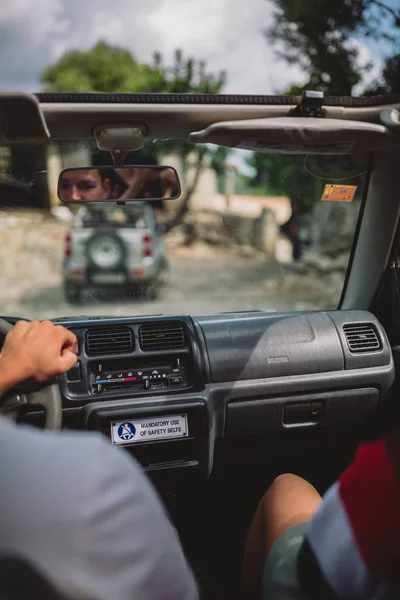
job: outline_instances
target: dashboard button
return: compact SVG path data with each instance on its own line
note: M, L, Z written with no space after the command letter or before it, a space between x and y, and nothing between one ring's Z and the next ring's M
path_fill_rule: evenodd
M183 384L183 379L182 377L174 376L170 378L170 381L171 385L176 385Z
M81 365L79 361L67 372L67 380L68 382L72 382L81 381L82 377L81 372Z

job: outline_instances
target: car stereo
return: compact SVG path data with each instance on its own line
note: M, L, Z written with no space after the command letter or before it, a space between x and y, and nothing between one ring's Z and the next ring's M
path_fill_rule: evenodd
M187 357L163 357L162 361L147 361L142 365L140 360L104 361L90 364L90 384L92 393L98 394L115 389L136 390L170 390L183 388L190 384L192 378L187 363Z

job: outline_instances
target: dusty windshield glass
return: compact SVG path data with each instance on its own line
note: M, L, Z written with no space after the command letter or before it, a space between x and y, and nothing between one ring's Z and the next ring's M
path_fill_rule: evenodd
M58 174L65 167L112 164L110 154L98 152L91 143L53 143L47 147L23 145L3 146L0 150L0 195L1 261L0 304L2 314L40 318L52 318L76 315L190 314L195 315L227 311L328 309L338 307L367 179L367 162L346 159L341 165L327 157L307 159L302 155L276 155L212 146L193 146L177 140L148 142L141 153L127 157L126 162L141 164L166 164L175 168L181 178L182 194L179 199L118 206L114 204L63 205L57 197Z

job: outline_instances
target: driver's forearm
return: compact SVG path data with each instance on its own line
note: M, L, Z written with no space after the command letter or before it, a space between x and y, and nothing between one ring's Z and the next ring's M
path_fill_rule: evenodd
M18 374L14 364L9 362L5 359L0 356L0 397L7 393L11 388L24 379Z

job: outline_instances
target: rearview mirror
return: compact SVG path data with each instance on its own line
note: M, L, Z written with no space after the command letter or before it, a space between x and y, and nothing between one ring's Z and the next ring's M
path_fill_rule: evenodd
M180 196L181 190L179 178L175 169L168 166L137 166L132 165L114 167L110 166L73 168L63 170L60 174L58 182L58 196L60 200L67 203L76 202L84 203L89 202L126 202L144 200L148 201L174 199Z

